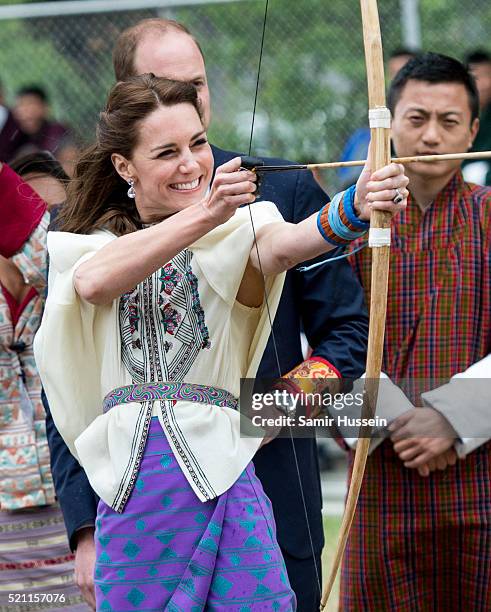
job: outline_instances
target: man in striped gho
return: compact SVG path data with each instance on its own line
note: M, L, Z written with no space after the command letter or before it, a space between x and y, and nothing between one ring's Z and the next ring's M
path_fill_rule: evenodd
M384 440L374 441L357 510L344 561L341 585L341 610L376 612L394 610L398 612L474 610L491 610L491 496L490 485L491 463L490 423L491 329L491 189L463 182L459 160L433 164L422 162L406 165L410 195L407 209L393 221L389 289L383 370L404 392L404 401L392 406L392 417ZM462 152L470 149L479 126L479 100L474 80L457 60L428 52L409 61L394 78L388 97L393 116L392 139L398 156ZM352 257L352 264L362 282L369 303L371 256L366 248Z

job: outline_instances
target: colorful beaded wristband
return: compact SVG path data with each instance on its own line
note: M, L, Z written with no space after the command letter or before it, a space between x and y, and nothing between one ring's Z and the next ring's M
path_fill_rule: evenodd
M352 186L344 192L336 194L333 199L320 210L317 219L317 225L320 233L326 241L335 246L343 246L363 235L369 228L369 223L359 219L356 215L354 204L354 199L356 187Z

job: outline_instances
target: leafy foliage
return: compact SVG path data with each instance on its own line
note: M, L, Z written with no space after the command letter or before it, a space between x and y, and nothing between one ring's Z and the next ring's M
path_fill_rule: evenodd
M356 128L365 125L367 102L359 0L270 0L270 4L260 77L253 147L255 154L268 154L304 161L338 159L347 136ZM51 96L56 116L74 126L84 140L92 139L95 120L112 82L111 51L115 38L122 29L142 18L157 15L155 10L119 13L0 21L0 78L10 95L21 85L36 82L46 86ZM243 0L231 3L191 6L158 13L182 21L196 34L205 54L213 104L212 141L222 146L243 151L248 150L264 13L264 0ZM470 48L487 45L491 18L491 4L486 0L420 0L424 48L460 57ZM378 0L385 52L403 44L399 0Z

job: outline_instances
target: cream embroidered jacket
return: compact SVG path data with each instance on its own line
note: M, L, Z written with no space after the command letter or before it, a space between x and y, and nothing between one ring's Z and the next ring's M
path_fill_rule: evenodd
M259 447L261 440L257 437L240 437L239 413L232 409L185 401L133 403L116 406L103 415L102 402L106 394L115 388L135 382L122 361L120 317L120 298L105 306L94 306L81 299L74 288L73 279L75 268L116 237L108 232L97 232L91 235L78 235L61 232L49 232L48 247L50 258L49 289L43 320L34 345L36 359L55 423L71 451L84 468L94 489L103 500L117 511L122 511L134 485L145 442L146 429L150 416L157 416L182 470L199 499L205 501L223 493L234 483ZM225 224L216 228L190 246L190 271L195 278L210 341L189 366L183 381L218 387L239 397L241 377L254 377L270 333L266 304L258 309L246 308L235 300L253 243L253 237L248 208L242 208ZM258 202L252 205L255 228L283 219L273 203ZM284 279L282 274L266 279L269 307L273 317L278 305Z

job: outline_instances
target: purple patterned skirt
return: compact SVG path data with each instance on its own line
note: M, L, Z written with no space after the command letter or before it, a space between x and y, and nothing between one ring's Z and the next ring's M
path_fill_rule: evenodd
M284 562L276 538L276 532L271 505L250 463L233 486L218 498L204 503L199 501L179 468L157 419L153 417L137 482L122 514L118 514L103 502L99 503L96 525L96 562L95 575L97 610L189 612L198 612L205 609L226 612L287 611L296 610L295 596L289 584Z

